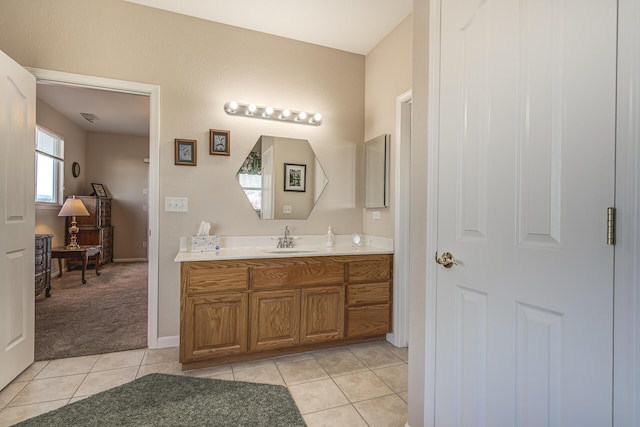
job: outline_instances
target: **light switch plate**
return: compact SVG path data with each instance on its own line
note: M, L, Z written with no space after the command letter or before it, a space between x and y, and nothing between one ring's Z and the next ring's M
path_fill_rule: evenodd
M292 206L288 205L283 205L283 214L291 214L292 212Z
M188 212L188 198L176 197L165 197L165 212Z
M379 220L381 218L380 211L373 211L372 216L374 220Z

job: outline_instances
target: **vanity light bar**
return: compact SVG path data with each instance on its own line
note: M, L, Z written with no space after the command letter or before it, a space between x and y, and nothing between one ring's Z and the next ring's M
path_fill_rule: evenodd
M322 124L322 115L319 113L315 113L268 106L261 106L254 104L245 104L234 101L229 101L224 105L224 109L227 114L232 115L244 116L254 118L303 124L307 125L318 126Z

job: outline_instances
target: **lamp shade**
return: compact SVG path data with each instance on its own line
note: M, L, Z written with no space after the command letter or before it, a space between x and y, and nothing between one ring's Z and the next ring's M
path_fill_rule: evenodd
M73 196L65 201L58 215L59 216L90 216L90 214L81 200L77 199Z

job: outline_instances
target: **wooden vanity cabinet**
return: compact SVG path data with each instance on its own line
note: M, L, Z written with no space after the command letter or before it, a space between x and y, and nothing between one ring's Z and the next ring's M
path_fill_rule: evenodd
M392 301L392 257L378 256L364 260L352 261L348 265L347 296L346 300L347 308L347 337L359 337L384 333L391 331Z
M257 351L270 350L298 345L300 341L300 290L294 290L255 291L251 295L250 326L251 324L250 351Z
M330 256L181 262L181 316L180 361L186 369L292 353L383 338L390 331L392 255L352 255L346 256Z
M181 317L180 360L196 361L207 360L213 358L246 353L248 348L248 316L249 310L248 277L249 272L248 267L226 262L193 262L181 264Z

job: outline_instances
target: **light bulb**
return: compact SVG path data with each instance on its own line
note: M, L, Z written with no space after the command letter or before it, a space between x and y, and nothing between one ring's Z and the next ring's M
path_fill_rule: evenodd
M289 109L284 109L281 114L280 117L282 119L288 118L289 117L291 113Z
M295 120L298 121L302 121L306 119L307 117L307 116L306 112L300 112L296 118Z
M257 107L256 106L255 104L249 104L247 111L247 114L251 115L255 112Z
M264 117L270 117L273 113L274 110L273 109L271 106L267 106L264 111L263 116Z
M313 121L316 122L320 122L322 119L322 115L320 113L316 113L313 117Z
M238 107L238 103L234 101L232 101L228 103L228 112L233 113L235 113L236 112Z

